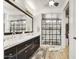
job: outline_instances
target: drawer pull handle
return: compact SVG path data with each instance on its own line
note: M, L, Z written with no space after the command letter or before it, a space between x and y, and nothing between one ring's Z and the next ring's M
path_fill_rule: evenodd
M27 53L27 51L24 52Z
M12 54L13 53L8 54L11 56Z

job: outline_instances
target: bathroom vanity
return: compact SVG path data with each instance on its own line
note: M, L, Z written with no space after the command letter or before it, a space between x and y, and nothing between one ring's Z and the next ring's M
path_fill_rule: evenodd
M29 59L35 52L39 47L40 45L40 36L37 36L28 40L18 44L14 46L4 50L4 59Z

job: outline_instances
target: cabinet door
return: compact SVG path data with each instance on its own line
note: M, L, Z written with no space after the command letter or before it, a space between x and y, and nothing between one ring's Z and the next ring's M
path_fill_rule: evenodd
M17 48L17 52L18 52L24 48L31 44L31 40L29 40L27 41L22 43L16 46Z
M32 54L31 51L33 50L30 50L30 47L24 50L24 51L17 55L17 59L29 59Z
M25 51L25 59L29 59L31 54L31 53L30 49L26 50Z
M17 55L17 59L25 59L25 51L21 52L21 53Z
M15 56L16 52L16 47L13 47L4 51L4 59L16 59L16 54Z
M4 51L4 56L11 56L16 54L16 47L13 47Z
M39 47L40 44L39 39L40 38L36 38L35 41L35 43L34 43L36 47Z

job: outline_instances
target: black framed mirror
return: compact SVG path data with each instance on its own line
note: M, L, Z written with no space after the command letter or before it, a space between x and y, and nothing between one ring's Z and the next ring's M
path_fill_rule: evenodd
M4 35L16 34L25 33L32 33L33 31L33 18L31 13L27 12L26 12L20 8L19 7L8 0L5 0L4 3L3 7L4 5L3 9L4 7L4 13L3 11L4 15L3 13L4 21L4 25L3 23L4 29Z

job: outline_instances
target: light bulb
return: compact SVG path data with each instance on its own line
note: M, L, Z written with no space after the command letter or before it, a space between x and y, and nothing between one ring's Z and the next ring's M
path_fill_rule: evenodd
M50 2L49 0L49 5L51 8L54 4L54 1L52 0Z

